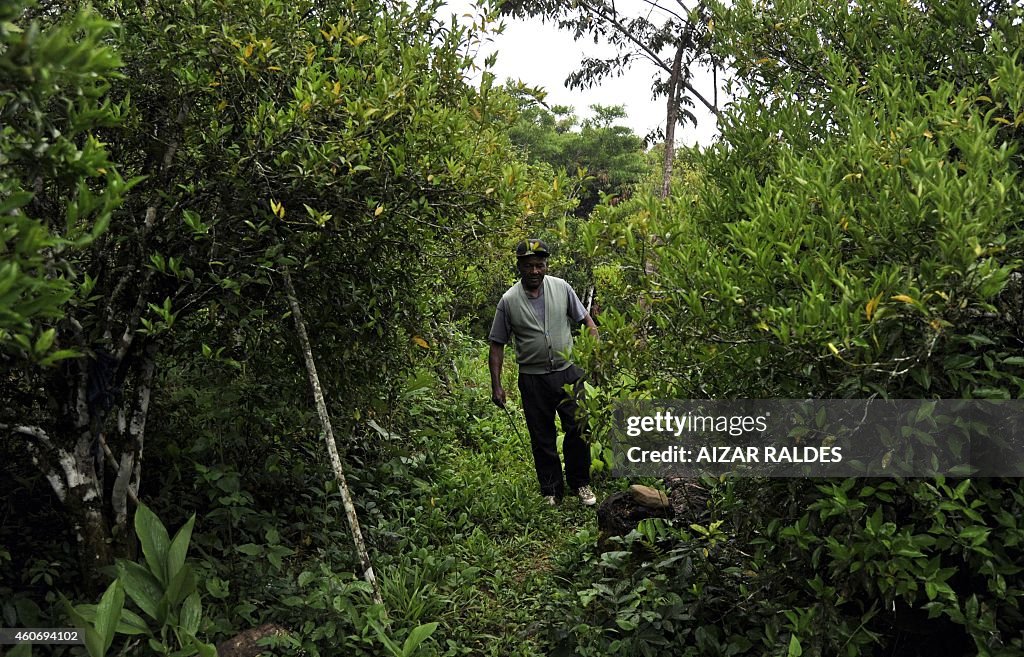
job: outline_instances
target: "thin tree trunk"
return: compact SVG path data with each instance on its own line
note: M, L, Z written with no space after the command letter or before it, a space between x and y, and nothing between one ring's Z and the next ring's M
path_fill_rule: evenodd
M107 445L106 437L101 431L99 438L101 447L106 454L106 460L115 477L110 496L113 530L116 552L120 555L134 559L136 542L129 524L129 500L138 506L138 495L141 483L141 468L145 443L145 431L151 397L156 364L157 345L154 341L146 344L137 360L131 386L132 392L131 401L126 400L117 413L116 431L121 449L119 457L115 457Z
M360 526L337 447L323 392L316 369L307 332L295 291L289 272L286 268L283 273L287 299L292 313L317 409L321 422L332 467L336 476L354 544L364 572L364 577L373 589L374 603L384 606L381 594L361 531Z
M677 49L672 68L667 96L666 126L665 133L665 149L663 169L663 177L661 193L661 198L667 198L670 192L671 175L673 170L675 129L678 121L679 99L679 90L681 86L681 62L684 49L681 43Z

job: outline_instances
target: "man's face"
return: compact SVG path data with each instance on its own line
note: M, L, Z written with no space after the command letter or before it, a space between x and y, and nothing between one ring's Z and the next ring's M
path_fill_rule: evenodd
M540 287L547 270L547 259L536 255L532 255L518 259L517 267L522 277L523 286L528 290L535 290Z

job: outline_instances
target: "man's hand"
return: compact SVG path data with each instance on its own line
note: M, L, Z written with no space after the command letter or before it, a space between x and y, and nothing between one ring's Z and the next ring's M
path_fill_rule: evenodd
M489 351L488 363L492 389L492 395L491 400L498 406L504 408L506 400L506 395L501 383L501 373L504 355L504 345L493 342L491 341Z

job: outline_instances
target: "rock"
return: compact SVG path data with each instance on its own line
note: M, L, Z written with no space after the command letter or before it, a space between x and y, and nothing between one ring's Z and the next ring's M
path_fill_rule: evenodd
M660 490L651 487L635 484L628 487L633 500L645 507L653 509L663 509L669 507L669 502L667 496Z
M264 654L264 648L256 644L260 640L267 637L283 635L288 633L286 629L273 623L269 623L242 632L234 637L221 643L217 647L217 657L258 657Z

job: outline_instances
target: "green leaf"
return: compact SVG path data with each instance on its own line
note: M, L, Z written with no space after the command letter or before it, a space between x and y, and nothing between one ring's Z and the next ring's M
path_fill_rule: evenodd
M189 519L176 533L169 547L167 561L168 575L171 579L176 576L185 563L186 556L196 517L194 513Z
M188 596L196 590L196 585L194 571L192 567L188 565L184 565L178 572L167 587L164 593L164 597L169 608L175 608Z
M103 639L100 635L94 628L87 626L83 628L85 645L91 657L105 657L106 653L106 648L104 645Z
M80 357L82 354L76 350L70 349L62 349L50 353L40 360L39 364L44 367L51 365L61 360Z
M96 608L95 628L102 641L104 654L112 643L113 639L120 617L124 602L125 594L122 584L119 580L115 580L106 590Z
M211 644L200 641L200 640L193 637L192 644L198 653L200 657L219 657L215 646Z
M139 607L146 614L161 624L165 619L161 617L159 610L160 604L164 591L160 583L145 567L130 561L122 561L118 563L119 578L123 585L126 593Z
M406 639L403 645L401 654L405 657L412 655L418 646L435 632L438 626L438 622L430 622L432 623L422 624L413 629L410 634Z
M229 588L228 583L221 579L216 577L206 579L205 584L206 590L214 597L218 599L225 599L229 594Z
M212 644L205 643L193 637L193 646L199 654L199 657L217 657L217 648Z
M263 554L264 550L262 546L251 543L247 543L236 547L237 551L249 556L255 556Z
M986 387L980 387L982 388L977 388L972 391L972 397L978 399L1002 399L1007 400L1011 398L1011 393L1007 390L1002 388Z
M789 644L787 653L787 657L800 657L802 654L802 648L800 642L795 634L791 636Z
M385 632L377 621L372 619L369 621L377 636L381 642L393 657L403 657L403 653L401 649Z
M944 364L944 368L948 370L965 369L974 366L978 359L966 354L957 354L945 359Z
M120 620L116 629L117 634L134 635L144 634L151 635L152 633L144 619L130 609L122 608Z
M32 200L34 194L24 191L12 192L7 198L0 200L0 216L9 214L14 209L22 207Z
M140 540L145 558L150 571L160 583L166 585L170 580L168 573L168 560L169 540L167 530L157 517L146 505L140 503L136 512L134 522L136 532Z
M32 644L27 643L23 643L12 647L6 652L6 657L32 657Z
M88 653L92 657L104 657L105 653L102 637L96 631L86 617L95 618L96 610L96 605L84 605L72 606L68 600L62 596L60 596L74 624L83 631L83 636Z
M54 343L56 335L56 330L52 328L43 332L37 339L33 350L37 356L41 356L47 352Z
M198 630L201 618L202 611L200 598L198 592L194 592L186 598L182 606L180 617L180 624L183 630L190 636L194 637Z
M973 525L965 528L960 532L959 537L974 546L982 545L986 541L991 529L986 527L977 525Z

